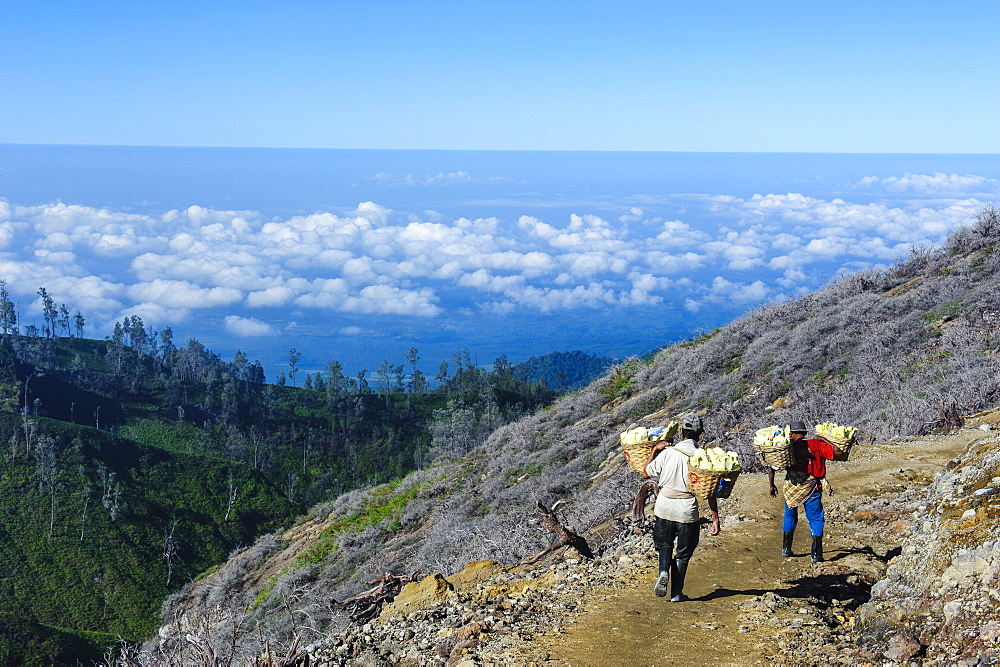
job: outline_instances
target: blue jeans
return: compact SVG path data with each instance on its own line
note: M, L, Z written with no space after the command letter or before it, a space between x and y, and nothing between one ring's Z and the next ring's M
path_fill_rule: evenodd
M802 505L804 509L810 528L811 536L823 536L825 524L825 515L822 503L822 486L817 484L817 489L810 495ZM783 528L784 532L793 532L797 526L798 518L798 507L790 508L786 502Z

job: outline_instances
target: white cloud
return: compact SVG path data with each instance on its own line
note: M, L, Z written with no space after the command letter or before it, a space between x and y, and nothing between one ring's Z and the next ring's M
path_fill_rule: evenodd
M625 226L631 223L637 222L643 219L644 213L642 209L638 207L631 207L628 213L618 216L618 222Z
M53 268L64 267L64 271L74 271L76 257L74 253L65 251L61 252L49 250L43 247L40 247L33 252L38 262Z
M679 220L670 220L662 223L662 231L656 236L656 240L662 243L666 248L679 250L701 245L712 238L703 232L692 229L690 225Z
M811 255L820 257L831 258L844 254L847 250L848 246L844 241L834 238L820 238L809 241L803 250Z
M793 288L806 280L806 275L800 268L790 268L785 270L782 276L777 279L778 284L785 288Z
M894 176L883 178L872 176L865 177L855 184L856 189L883 191L894 193L912 193L933 195L967 193L1000 193L1000 180L972 175L947 174L940 172L936 172L932 175L906 173L901 177Z
M224 323L225 331L230 334L242 337L248 337L271 336L276 334L275 330L267 323L255 318L246 318L234 315L225 316Z
M0 224L0 250L4 250L10 248L16 237L15 225L6 221ZM0 204L4 204L1 201Z
M359 204L353 213L360 220L383 224L387 222L392 210L381 206L371 201L367 201Z
M432 289L424 288L417 290L406 290L386 285L370 285L361 289L357 295L346 298L341 307L344 311L365 314L391 314L424 317L434 317L441 313L441 309L435 304L437 300Z
M939 244L951 231L967 223L982 203L974 198L933 201L858 204L842 199L822 199L797 192L750 196L685 195L683 203L693 217L678 220L678 205L661 218L654 199L626 208L615 205L612 219L582 212L551 219L533 216L448 219L438 213L397 212L370 201L342 213L323 212L272 220L250 211L223 211L194 206L153 216L63 204L23 207L0 201L0 273L14 294L30 297L44 284L58 301L79 305L88 319L109 319L131 311L166 322L179 321L199 309L226 308L236 327L261 322L248 316L253 308L283 308L300 318L326 310L349 316L437 317L487 310L497 313L539 312L680 303L690 310L756 302L799 291L842 266L859 267L888 264L905 255L911 244ZM869 187L923 189L991 186L991 179L938 175L918 178L910 174L901 179L866 180ZM822 272L808 269L822 261Z
M506 293L522 288L525 283L525 277L520 275L506 276L495 276L485 269L481 269L472 273L462 276L457 282L458 285L465 287L470 287L484 291Z
M473 221L463 217L455 221L455 227L474 235L479 236L493 235L497 232L501 222L496 217L482 218L478 218Z
M279 307L288 304L295 296L295 292L287 286L273 286L263 290L251 292L247 295L246 300L247 305L251 307Z
M664 302L663 297L655 294L666 290L671 284L671 280L647 274L633 273L628 277L632 283L632 288L627 297L623 298L623 302L629 305L654 305Z
M758 280L748 283L730 281L718 275L712 281L710 287L710 295L718 302L726 301L741 305L752 302L764 302L771 294L771 289L762 281Z
M218 287L210 288L200 287L186 281L166 280L155 280L150 282L138 283L129 287L127 291L129 297L137 301L153 302L168 308L179 308L200 309L232 304L242 300L244 295L239 290Z
M136 316L140 317L145 325L155 328L180 324L189 321L191 314L189 310L181 308L167 308L155 303L138 303L121 311L107 322L103 323L99 328L106 332L110 332L111 326L114 322L122 321L126 318Z
M520 304L532 307L544 313L581 308L595 308L614 305L619 298L615 292L601 285L592 283L588 285L579 285L566 289L526 287L509 294L512 300Z
M507 177L495 177L479 178L464 170L459 171L417 176L410 174L400 175L380 172L366 179L382 185L411 187L418 186L447 186L496 183L508 183L514 180Z
M616 273L623 273L627 268L627 263L602 253L589 252L580 254L569 253L565 257L565 261L571 274L582 279L591 278L608 271Z

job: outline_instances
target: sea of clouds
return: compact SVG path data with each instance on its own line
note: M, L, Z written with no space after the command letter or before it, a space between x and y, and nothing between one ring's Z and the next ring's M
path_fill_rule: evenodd
M290 335L297 322L336 313L338 336L377 335L370 325L373 317L390 316L413 323L475 317L476 313L544 318L562 313L678 307L689 313L736 312L759 303L790 298L817 288L840 272L891 264L917 246L938 244L1000 193L1000 181L978 176L940 173L861 178L851 187L860 203L843 198L822 199L798 193L760 194L745 198L721 194L656 195L622 202L616 217L585 212L446 219L433 211L396 211L372 201L361 202L352 210L276 218L249 210L215 210L195 205L152 215L59 202L28 206L0 199L0 274L21 310L21 323L41 322L39 288L86 316L88 335L106 335L115 322L135 314L153 328L223 328L228 336L242 339ZM449 178L377 175L379 179L412 185L437 186ZM674 211L691 211L691 216L660 216L667 202Z

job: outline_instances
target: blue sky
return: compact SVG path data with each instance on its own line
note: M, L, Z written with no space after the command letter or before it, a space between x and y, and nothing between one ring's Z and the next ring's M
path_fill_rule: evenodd
M4 36L0 43L0 143L102 144L125 145L448 149L1000 153L996 26L1000 24L1000 3L991 0L950 2L589 2L585 1L381 2L91 2L6 0L0 7Z

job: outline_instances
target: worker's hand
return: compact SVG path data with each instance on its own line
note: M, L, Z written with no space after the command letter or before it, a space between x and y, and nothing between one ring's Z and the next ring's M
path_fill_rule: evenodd
M718 517L712 521L709 533L712 536L718 535L721 531L720 523Z
M769 492L771 497L777 497L777 488L773 483L770 487L770 491Z

